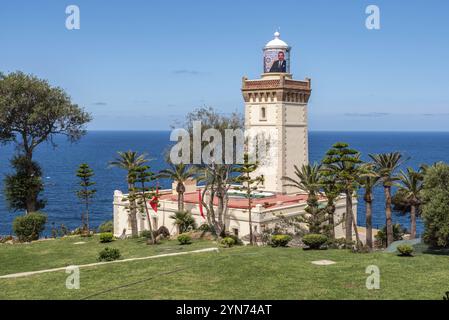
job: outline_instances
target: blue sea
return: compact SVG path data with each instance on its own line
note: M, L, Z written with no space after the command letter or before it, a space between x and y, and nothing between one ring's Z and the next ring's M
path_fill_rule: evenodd
M63 137L58 137L55 141L58 147L54 148L49 144L40 145L35 154L35 158L43 168L45 184L44 196L47 200L47 207L43 210L48 216L48 222L45 234L49 236L52 222L57 226L63 224L72 229L79 226L82 207L76 196L77 183L76 170L80 163L88 163L96 173L93 179L96 183L97 193L93 204L90 218L92 226L96 227L104 221L112 219L112 200L114 189L126 190L125 175L123 170L108 167L108 162L114 159L117 151L132 150L147 154L153 159L150 163L153 171L158 171L166 167L162 156L169 146L169 131L122 132L114 131L91 131L77 143L69 144ZM332 144L338 141L346 142L362 153L364 159L368 161L368 154L399 151L409 160L404 165L417 168L420 164L441 161L449 162L449 133L377 132L310 132L309 139L310 161L319 161ZM0 234L6 235L12 233L12 220L22 212L9 212L2 193L0 200ZM378 188L375 192L373 219L374 228L385 225L384 210L384 198L382 189ZM14 152L13 146L0 146L0 176L2 181L5 174L9 172L9 160ZM364 205L360 191L358 213L359 224L364 225ZM394 221L400 223L409 228L409 216L394 215ZM170 181L160 181L163 188L170 188ZM422 223L418 221L417 229L420 234L423 229Z

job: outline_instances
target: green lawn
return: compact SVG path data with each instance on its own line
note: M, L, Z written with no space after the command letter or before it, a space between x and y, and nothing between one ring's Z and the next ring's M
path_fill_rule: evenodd
M55 240L38 241L28 244L18 244L14 245L4 244L0 244L0 276L8 274L52 268L91 263L96 261L99 251L108 246L120 249L123 259L129 258L140 257L198 249L208 247L216 247L216 245L207 241L197 241L190 246L180 246L177 241L165 241L155 246L146 245L146 240L142 238L121 240L117 240L113 242L105 244L99 243L99 237L96 235L92 237L67 237ZM75 244L79 242L86 242L83 244Z
M297 248L245 247L236 247L229 249L220 249L220 253L203 253L81 268L80 290L68 290L65 286L67 274L63 271L13 279L0 279L0 299L228 299L434 299L441 300L445 292L449 290L449 257L442 255L420 254L409 259L388 253L355 254L344 250L305 251ZM25 245L15 246L0 245L0 274L61 266L68 264L94 262L100 245L94 238L80 248L72 244L80 239L65 239ZM113 246L121 248L126 257L190 250L216 246L214 242L200 241L188 246L180 246L175 241L155 246L147 246L139 240L114 241ZM365 286L367 275L364 270L370 265L378 265L381 273L380 290L368 290ZM315 266L310 261L328 259L338 263L328 266Z

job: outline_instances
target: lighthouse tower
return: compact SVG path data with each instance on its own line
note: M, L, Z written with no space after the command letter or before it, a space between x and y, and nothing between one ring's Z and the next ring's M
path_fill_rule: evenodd
M245 128L247 132L251 132L251 136L264 136L267 153L258 156L259 168L255 175L264 175L264 183L261 188L267 191L285 194L298 193L297 189L284 186L283 176L294 177L294 165L300 167L308 162L308 134L307 105L311 92L311 80L307 78L303 80L294 80L290 71L290 46L280 39L280 33L276 32L273 40L269 41L263 49L263 73L259 79L251 80L244 77L242 81L242 92L245 103Z

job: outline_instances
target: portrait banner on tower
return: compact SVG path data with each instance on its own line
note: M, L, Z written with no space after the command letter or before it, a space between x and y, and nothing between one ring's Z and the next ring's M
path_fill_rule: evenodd
M264 73L288 73L290 68L289 63L289 51L284 49L264 49Z

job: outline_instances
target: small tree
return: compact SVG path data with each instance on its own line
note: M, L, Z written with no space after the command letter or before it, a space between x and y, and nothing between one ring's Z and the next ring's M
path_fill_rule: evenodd
M174 220L174 224L176 225L178 230L178 234L181 234L186 232L190 230L191 229L195 229L196 225L195 220L190 212L186 211L178 211L174 214L169 217Z
M258 169L258 163L249 163L249 156L246 152L244 155L244 163L233 170L240 175L235 179L236 182L241 183L241 187L236 188L239 190L244 191L248 204L248 219L250 234L249 232L250 240L250 245L254 244L253 234L252 219L252 192L257 190L258 186L264 181L264 176L254 176L253 173Z
M77 192L77 197L81 200L85 207L84 211L81 216L82 224L82 228L89 234L90 230L89 219L89 205L95 194L96 194L97 190L92 188L91 187L97 183L91 181L91 178L94 174L93 170L89 166L88 164L84 163L79 166L77 171L76 176L80 178L79 184L81 188Z
M45 200L39 198L39 194L43 191L44 187L41 177L42 175L42 171L38 163L31 161L26 157L18 155L11 160L11 164L16 173L6 175L4 180L5 182L5 196L9 209L14 211L25 210L27 213L28 204L34 201L36 210L44 209L45 205ZM34 174L30 176L28 173L28 167L32 167Z
M178 197L178 211L184 211L184 194L186 189L185 186L185 182L195 176L194 168L186 165L182 163L180 164L172 164L169 159L168 161L170 168L159 171L158 177L162 178L171 179L176 183L176 190Z
M36 170L36 164L32 161L35 149L44 142L49 142L55 147L53 138L57 135L65 135L72 142L81 138L86 132L84 126L91 120L91 116L76 104L72 104L71 99L63 89L50 86L49 82L31 75L27 75L21 72L17 72L6 75L0 74L0 143L14 143L21 157L25 157L23 170L27 178L21 182L30 182L29 194L26 198L26 212L35 212L41 205L37 195L43 188L32 178L39 176Z

